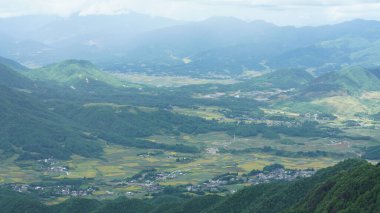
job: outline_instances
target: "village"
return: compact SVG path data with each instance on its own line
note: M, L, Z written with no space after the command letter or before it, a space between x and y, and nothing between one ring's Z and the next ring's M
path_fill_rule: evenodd
M239 184L247 184L254 185L279 181L293 181L300 178L305 178L313 176L317 171L313 169L299 170L292 170L281 167L269 171L265 170L261 171L255 171L250 174L244 174L240 176L236 173L227 173L206 181L201 184L195 185L188 185L185 189L189 192L206 192L215 193L224 192L228 189L224 187L228 185ZM231 191L232 193L235 191Z
M64 166L61 162L53 158L45 158L47 159L38 160L37 163L39 168L38 169L51 175L63 175L68 176L69 174L69 170L68 166Z
M64 185L66 184L58 185L52 185L20 184L7 184L1 186L18 192L24 193L26 192L35 194L41 197L47 198L58 197L63 197L67 196L74 197L82 197L92 195L93 192L96 191L95 187L90 186L86 188L81 188L80 186L74 185Z
M97 183L92 179L81 178L73 180L64 178L63 180L53 179L49 182L44 183L26 184L19 183L5 184L1 186L18 192L31 193L45 198L64 197L79 197L94 196L101 198L124 195L129 197L144 196L150 194L165 193L168 187L173 188L180 193L184 193L189 192L197 194L212 193L235 193L228 186L239 184L246 185L254 185L279 181L293 181L300 178L310 177L315 174L316 170L312 169L300 170L285 169L281 164L274 164L265 167L261 170L254 170L246 174L230 173L222 174L198 184L189 184L174 186L170 186L162 185L162 183L184 176L191 172L190 170L159 171L153 168L142 171L130 177L119 180L115 180L110 183ZM59 161L52 158L48 158L37 161L39 168L50 175L67 175L69 172L69 168L62 165ZM140 153L139 156L144 157L161 153ZM175 156L177 161L189 160ZM213 149L208 149L207 152L213 153L218 151ZM106 193L98 193L99 189Z
M186 173L180 170L176 170L171 172L160 172L155 169L149 169L151 170L146 170L139 173L130 178L128 178L122 181L117 182L114 187L140 187L145 190L143 191L152 192L157 192L163 189L158 182L174 179L180 176L186 175ZM126 195L132 195L135 193L133 192L127 192Z

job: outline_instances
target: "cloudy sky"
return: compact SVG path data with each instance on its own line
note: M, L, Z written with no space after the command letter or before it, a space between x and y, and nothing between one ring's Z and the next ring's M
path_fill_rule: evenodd
M358 18L380 20L380 0L0 0L0 17L5 17L36 14L51 14L63 16L67 16L78 13L82 15L95 14L116 14L131 11L147 14L154 16L161 16L183 20L201 20L213 16L232 16L247 20L264 20L281 25L295 25L297 26L330 24Z

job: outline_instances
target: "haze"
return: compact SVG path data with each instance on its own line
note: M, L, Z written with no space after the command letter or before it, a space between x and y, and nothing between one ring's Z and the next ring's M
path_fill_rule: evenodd
M311 0L307 1L299 0L271 0L267 1L261 0L156 0L79 0L53 0L49 1L41 0L15 0L11 1L3 0L0 3L0 17L4 18L8 17L28 15L57 15L66 17L75 14L85 15L96 14L115 14L126 13L129 11L146 14L153 16L159 16L181 20L202 20L214 16L231 16L245 20L263 20L280 25L293 25L297 26L335 24L336 23L354 19L363 19L380 20L380 2L376 0L350 0L346 1L338 0L321 1Z

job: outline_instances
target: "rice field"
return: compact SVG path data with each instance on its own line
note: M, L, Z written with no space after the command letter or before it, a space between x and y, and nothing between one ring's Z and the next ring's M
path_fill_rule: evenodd
M181 143L194 145L202 149L201 154L187 154L165 151L160 154L152 156L138 156L138 154L158 151L144 149L121 147L123 146L105 144L105 154L99 159L88 159L78 156L73 156L71 161L67 161L70 171L68 176L61 176L57 178L69 177L70 178L95 178L96 181L107 182L117 179L121 179L131 177L144 169L155 168L160 171L165 171L170 172L180 170L186 174L174 178L160 181L161 185L196 184L212 178L217 175L229 172L237 172L240 174L246 173L254 169L261 169L267 165L275 163L281 163L286 167L291 169L322 168L336 164L341 159L323 158L295 158L281 157L269 154L257 153L244 153L240 154L220 153L212 154L207 152L206 149L211 147L218 148L226 147L236 149L242 149L252 147L261 147L265 145L269 145L281 149L297 151L302 149L307 150L316 150L325 147L327 142L323 139L305 142L306 146L292 145L282 145L275 141L268 140L261 137L247 138L238 138L232 143L232 139L228 134L215 132L196 136L190 135L182 135L177 137L163 136L152 136L147 139L162 143L172 144L180 142ZM136 186L130 187L114 188L111 190L123 193L126 191L135 191L144 190ZM176 158L185 156L193 159L188 162L176 162ZM349 151L348 146L345 151Z
M30 166L19 167L14 159L9 160L0 166L0 183L19 182L38 182L43 177L49 177L58 180L64 178L94 178L95 182L103 184L97 192L100 196L108 196L106 191L111 190L117 194L124 194L131 191L143 193L144 189L139 186L117 187L112 187L112 181L125 179L147 169L153 168L165 172L181 171L185 175L180 175L173 179L159 180L160 185L170 186L193 183L197 184L221 174L232 172L241 174L249 172L254 169L261 169L266 166L275 163L279 163L290 169L322 168L334 165L342 159L323 157L314 158L300 157L294 158L277 156L272 154L249 152L236 154L215 152L211 152L207 149L212 148L217 150L222 148L231 149L261 148L265 146L270 146L280 150L296 152L301 151L313 151L318 150L340 152L353 152L360 146L373 145L368 141L347 141L349 145L341 146L331 144L331 140L327 138L292 138L280 136L295 142L286 145L277 140L269 140L260 136L247 138L233 138L224 132L212 132L207 134L174 136L160 135L152 136L146 139L160 143L171 144L180 143L195 146L201 149L201 153L193 154L178 153L170 151L162 151L125 147L104 142L104 155L99 157L90 159L75 155L71 159L61 163L69 167L69 174L52 175L35 170L33 162L29 162ZM185 157L192 160L184 162L177 162L177 157ZM144 153L157 153L153 155L144 155Z
M177 87L189 85L213 84L234 84L239 82L235 80L230 78L229 79L205 78L196 78L184 76L159 76L149 75L138 73L118 73L114 75L118 78L130 83L150 86L159 87Z

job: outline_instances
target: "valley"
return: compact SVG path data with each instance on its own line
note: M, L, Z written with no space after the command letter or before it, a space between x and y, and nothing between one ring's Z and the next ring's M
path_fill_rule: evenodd
M357 158L363 156L367 147L379 146L378 135L379 122L370 116L378 112L376 90L364 90L358 94L346 95L319 97L310 101L304 98L304 90L310 91L307 86L322 79L297 74L295 78L306 78L301 84L293 84L295 79L283 80L281 88L274 87L278 71L225 83L221 80L201 80L187 77L182 81L175 77L140 75L139 80L134 76L103 73L88 62L67 61L59 64L36 70L29 70L25 74L30 80L13 71L14 75L25 81L36 82L22 85L32 85L38 83L39 87L29 86L22 90L11 87L12 93L33 97L45 110L48 116L55 116L66 123L77 144L87 140L87 147L74 150L69 149L59 154L48 150L37 153L26 149L9 151L3 150L10 156L0 167L1 172L0 181L3 186L18 191L36 194L47 203L56 203L73 196L102 199L123 196L134 198L146 198L172 188L186 194L212 193L217 194L229 194L248 185L255 184L246 175L261 170L267 166L279 164L290 171L304 172L328 167L348 158ZM225 174L235 174L236 181L226 185L222 180L203 188L203 183ZM145 171L150 171L151 179L133 179ZM250 92L246 86L249 81L254 87ZM145 96L132 100L127 97ZM52 84L54 77L61 81ZM55 72L60 72L60 78L56 77ZM98 150L95 156L91 150ZM62 69L69 71L63 74ZM80 70L81 74L72 71Z
M174 5L184 4L180 7L164 7L156 10L158 4L143 13L111 9L121 7L123 0L114 5L101 1L96 4L84 0L63 8L63 2L55 1L45 7L57 6L47 12L21 13L4 12L10 9L0 8L0 213L109 213L117 212L148 213L244 213L375 212L380 212L380 21L360 19L362 13L349 13L357 19L340 19L335 9L344 3L288 3L290 7L277 7L277 4L239 1L237 11L243 15L261 15L253 10L282 12L314 8L330 7L324 16L306 26L274 24L268 21L231 16L216 16L212 13L194 20L183 20L165 16L156 16L148 11L173 13L182 8L191 11L186 5L196 4L226 10L232 1L215 1L206 4L201 1L167 1ZM57 11L79 6L83 7L92 6L86 9L57 15ZM297 17L297 22L306 21L307 17L287 12L283 19ZM335 19L323 25L315 25L326 19ZM352 2L351 8L362 9ZM106 14L99 12L105 8L109 9ZM191 15L200 16L201 10ZM377 7L379 3L366 3Z

